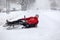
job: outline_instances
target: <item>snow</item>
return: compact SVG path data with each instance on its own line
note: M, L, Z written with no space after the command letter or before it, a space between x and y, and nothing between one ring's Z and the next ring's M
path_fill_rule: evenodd
M4 13L0 13L0 18L1 22L0 20L1 25L0 30L0 40L60 40L60 11L48 10L29 10L27 11L20 11L12 12L9 14ZM24 29L20 29L16 28L18 29L6 30L6 28L1 26L7 21L4 20L8 19L8 20L12 19L12 20L17 18L18 19L24 17L25 14L26 16L27 17L36 15L35 14L39 14L39 23L37 28ZM3 16L2 17L2 15L3 15Z
M34 7L31 7L30 11L29 9L26 11L20 11L10 12L10 14L2 13L0 13L0 40L60 40L60 11L52 10L47 10L51 7L48 5L50 5L48 1L46 0L39 0L41 1L37 0L35 5L32 6ZM21 27L20 25L17 29L7 30L5 29L8 27L3 27L3 26L6 22L6 20L12 21L22 18L24 18L24 14L26 17L35 16L37 14L39 14L39 20L38 27L36 28L23 29L19 29L19 27ZM19 5L16 6L14 4L11 5L14 5L13 7L11 6L11 8L16 7ZM16 8L17 10L20 6L17 8ZM38 9L38 10L35 9L39 8ZM40 5L39 6L39 4L40 4ZM44 9L45 9L45 10L44 11Z

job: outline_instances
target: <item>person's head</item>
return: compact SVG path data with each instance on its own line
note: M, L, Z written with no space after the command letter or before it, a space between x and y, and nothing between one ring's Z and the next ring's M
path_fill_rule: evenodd
M39 17L39 15L37 14L34 16Z

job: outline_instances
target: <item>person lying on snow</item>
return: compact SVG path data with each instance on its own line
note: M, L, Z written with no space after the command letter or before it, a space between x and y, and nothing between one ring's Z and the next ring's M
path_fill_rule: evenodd
M24 15L24 18L20 19L19 19L15 21L9 22L8 19L6 24L9 26L13 26L14 29L14 25L19 25L17 24L25 26L21 28L26 28L37 27L38 21L38 17L40 16L36 15L34 17L30 17L26 18Z
M37 27L38 21L38 17L40 16L36 15L33 17L29 17L27 18L24 16L25 17L19 20L25 20L21 22L23 23L21 25L25 26L21 28L26 28Z

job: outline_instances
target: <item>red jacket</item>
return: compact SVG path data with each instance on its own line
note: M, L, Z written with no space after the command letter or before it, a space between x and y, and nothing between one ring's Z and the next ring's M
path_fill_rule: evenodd
M38 19L35 15L35 17L23 18L22 19L22 20L26 20L26 23L29 24L33 24L37 25L38 23Z

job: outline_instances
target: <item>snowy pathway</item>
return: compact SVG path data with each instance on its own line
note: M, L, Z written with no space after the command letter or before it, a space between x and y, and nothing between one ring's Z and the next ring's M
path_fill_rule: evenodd
M14 18L14 19L17 18L18 15L18 19L23 17L23 15L26 15L26 17L35 15L36 13L39 14L39 24L38 24L38 28L31 28L31 29L20 29L20 30L5 30L5 28L3 28L2 26L0 27L0 40L60 40L60 12L59 11L51 11L50 9L49 11L46 10L46 11L41 11L41 10L39 10L35 12L35 11L26 11L26 12L21 12L20 10L19 12L14 12L14 13L13 12L11 14L8 14L8 18L5 18L8 19L9 18L10 19ZM0 18L0 19L3 19L3 18ZM1 14L4 15L4 14ZM13 17L14 14L14 17ZM7 16L4 16L7 17ZM16 14L16 13L18 13ZM13 14L12 14L13 13ZM33 14L32 14L33 13ZM10 17L9 17L10 16ZM5 22L5 21L4 21Z

